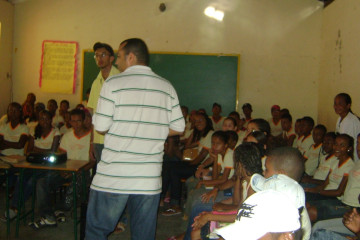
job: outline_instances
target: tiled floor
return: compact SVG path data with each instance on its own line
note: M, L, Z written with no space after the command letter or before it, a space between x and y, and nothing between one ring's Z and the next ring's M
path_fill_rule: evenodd
M66 239L66 240L74 238L73 231L73 220L71 217L71 213L67 211L67 221L64 223L59 223L57 227L46 228L39 230L34 230L21 222L20 229L19 239L27 239L36 240L41 239L62 240ZM161 240L165 240L171 236L179 234L185 229L185 222L181 219L181 215L174 216L170 217L165 217L160 214L158 216L157 236L156 239ZM130 232L128 228L124 233L117 234L113 234L108 238L111 240L121 239L124 240L130 239ZM5 210L5 192L4 188L0 188L0 214L3 215ZM0 222L0 239L6 239L6 222ZM10 239L15 239L15 220L11 224L11 235ZM160 208L159 212L164 209Z

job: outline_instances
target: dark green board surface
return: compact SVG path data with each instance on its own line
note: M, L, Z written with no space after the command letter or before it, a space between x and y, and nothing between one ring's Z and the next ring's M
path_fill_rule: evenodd
M236 110L236 105L238 86L240 55L208 55L177 53L151 53L150 58L150 66L154 72L170 81L176 90L181 104L188 106L190 110L194 109L205 108L208 114L212 115L211 110L213 102L216 102L222 105L223 111L222 115L226 115L230 112ZM84 51L83 80L82 96L85 98L86 90L91 87L93 81L99 73L99 69L96 65L93 57L94 53L91 51Z

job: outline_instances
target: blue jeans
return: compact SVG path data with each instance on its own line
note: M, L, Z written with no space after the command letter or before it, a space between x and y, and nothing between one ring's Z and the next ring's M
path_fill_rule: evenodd
M346 238L352 236L350 235L349 235L341 233L333 232L329 230L323 229L317 229L312 235L310 239L313 240L345 240L349 238Z
M160 197L160 194L151 195L131 194L122 194L103 192L91 189L90 192L86 223L85 238L87 240L96 240L107 239L108 235L113 231L127 203L127 209L130 215L131 240L154 240L156 231L157 214Z

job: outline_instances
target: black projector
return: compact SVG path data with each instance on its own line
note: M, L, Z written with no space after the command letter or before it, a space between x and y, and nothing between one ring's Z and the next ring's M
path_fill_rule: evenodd
M64 163L67 161L67 154L65 153L30 153L26 158L27 162L39 164L48 165L54 165Z

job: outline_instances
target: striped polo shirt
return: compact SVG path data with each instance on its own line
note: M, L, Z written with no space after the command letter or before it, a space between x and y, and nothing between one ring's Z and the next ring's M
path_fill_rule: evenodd
M101 90L96 112L93 119L95 130L103 132L108 131L105 136L104 147L100 161L97 167L97 171L92 183L91 188L95 190L115 193L134 194L156 194L161 192L161 174L164 144L170 129L180 132L184 131L185 125L176 92L172 85L166 80L153 73L149 67L137 65L128 68L122 73L111 77L106 80Z

